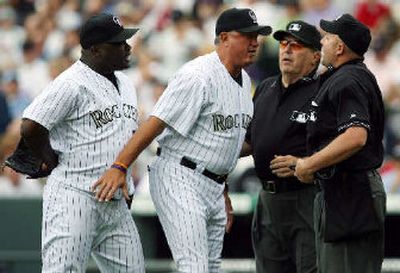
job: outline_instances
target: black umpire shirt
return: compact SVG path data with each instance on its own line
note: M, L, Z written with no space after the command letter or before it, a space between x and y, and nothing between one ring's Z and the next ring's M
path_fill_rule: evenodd
M353 170L357 171L364 170L376 169L382 164L383 156L383 144L382 144L384 121L384 109L381 92L374 76L367 68L361 59L348 62L336 69L330 70L320 77L321 84L318 94L312 102L312 110L309 115L311 117L308 123L308 149L311 154L321 149L349 127L356 126L362 126L368 130L368 136L366 144L361 150L346 160L339 164L340 169L346 171Z
M252 121L246 135L246 140L252 147L256 173L261 180L278 180L269 167L271 161L275 155L292 155L302 157L306 156L307 152L306 143L306 124L309 118L311 101L316 96L318 85L318 80L314 72L309 76L303 78L286 88L282 85L281 76L270 77L263 81L257 88L254 97L254 113ZM296 181L296 178L289 178Z

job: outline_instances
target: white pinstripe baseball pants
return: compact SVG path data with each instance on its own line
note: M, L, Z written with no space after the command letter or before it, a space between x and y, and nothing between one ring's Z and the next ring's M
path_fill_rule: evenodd
M124 200L100 203L94 199L93 195L72 188L61 184L55 185L45 185L43 200L42 239L42 258L43 264L42 273L85 273L90 253L96 262L101 272L108 273L144 273L144 258L138 232L134 222Z
M166 237L179 272L192 273L211 273L220 272L221 256L226 220L225 204L223 195L224 185L219 184L196 171L180 165L177 159L170 158L156 157L151 164L149 169L150 191L160 221L163 227Z

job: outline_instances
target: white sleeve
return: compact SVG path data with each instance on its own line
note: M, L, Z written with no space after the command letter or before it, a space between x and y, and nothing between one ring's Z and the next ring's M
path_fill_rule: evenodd
M182 72L174 76L169 83L168 86L156 104L154 109L151 115L156 117L162 120L179 133L184 136L187 136L192 127L195 123L199 116L203 105L206 99L205 86L204 81L194 74Z
M67 117L76 104L76 100L78 92L78 88L75 83L64 81L59 81L55 80L46 87L23 112L23 117L34 121L40 124L49 130L55 126L58 123Z

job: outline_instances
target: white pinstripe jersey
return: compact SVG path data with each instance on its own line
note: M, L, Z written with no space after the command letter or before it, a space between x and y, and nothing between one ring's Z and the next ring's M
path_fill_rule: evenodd
M215 51L211 53L197 58L184 65L170 81L167 88L162 95L156 105L152 115L164 121L168 126L158 139L160 146L170 154L187 157L201 166L218 174L224 174L232 171L236 164L244 139L246 131L253 114L253 105L251 95L251 82L247 73L242 69L242 87L235 81L221 62Z
M32 103L24 112L23 117L33 120L42 125L49 130L49 134L52 147L59 155L60 164L53 170L48 182L54 180L58 183L65 183L80 190L89 191L92 185L105 171L113 162L117 154L124 146L137 128L137 104L136 91L125 75L120 72L115 72L119 88L119 92L111 82L103 76L97 73L81 61L77 61L52 82L46 88ZM132 186L129 192L133 192ZM130 181L129 185L133 185Z

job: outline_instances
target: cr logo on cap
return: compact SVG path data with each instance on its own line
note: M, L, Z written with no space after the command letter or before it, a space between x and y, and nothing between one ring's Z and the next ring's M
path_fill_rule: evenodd
M288 28L288 30L292 31L296 31L297 32L301 30L301 25L296 23L291 24Z
M113 16L113 21L117 24L122 27L122 25L118 17L117 16Z
M257 24L257 18L255 13L253 12L255 11L250 10L249 12L249 16L252 18L253 22L253 23Z

